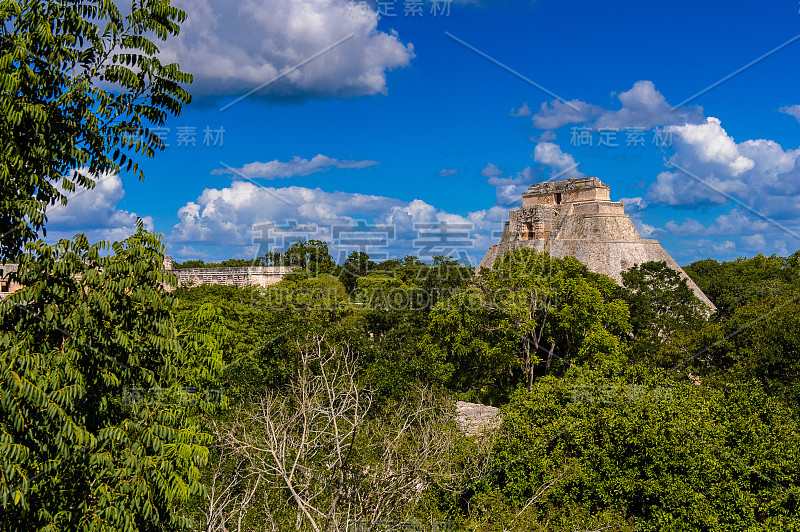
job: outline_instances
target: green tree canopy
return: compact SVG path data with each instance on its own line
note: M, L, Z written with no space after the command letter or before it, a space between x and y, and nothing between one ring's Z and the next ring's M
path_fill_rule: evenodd
M782 258L775 255L767 256L760 254L750 258L739 258L732 261L721 262L711 259L707 259L693 263L684 269L716 306L718 317L725 319L731 316L736 308L751 301L778 298L787 288L800 286L800 251L788 258Z
M520 390L502 411L502 428L495 447L493 474L477 487L469 507L483 509L475 518L509 530L576 530L576 521L586 521L580 529L711 531L715 530L796 530L800 525L800 453L800 431L788 408L766 395L755 383L737 383L714 388L674 382L651 374L611 379L575 366L561 380L550 377L538 380L531 391Z
M327 242L316 240L311 240L307 241L299 241L290 245L284 255L285 264L289 266L296 266L314 276L326 273L333 273L335 269L335 264L331 255L330 255Z
M520 358L529 389L532 385L537 370L543 360L547 371L557 368L562 373L575 361L615 367L624 359L624 350L619 338L630 330L628 308L624 301L615 298L616 286L612 279L591 272L574 258L556 259L528 248L509 251L497 260L491 269L481 271L480 281L487 303L493 308L507 316L503 326L521 342Z
M671 367L680 359L691 355L692 343L692 333L703 325L706 309L690 288L685 278L663 262L648 262L631 268L622 274L624 288L619 292L629 305L633 337L634 355L640 360L645 360L656 365Z
M421 343L424 350L429 353L431 358L443 361L442 367L447 373L447 387L460 393L460 398L464 400L497 403L506 399L516 383L513 376L519 373L519 365L515 354L518 350L519 340L504 326L508 317L486 304L483 293L476 288L469 288L439 303L431 310L425 335Z
M376 263L372 261L367 253L359 251L353 251L347 257L342 265L339 275L341 280L348 292L352 292L356 285L357 279L366 275L370 272L376 269Z

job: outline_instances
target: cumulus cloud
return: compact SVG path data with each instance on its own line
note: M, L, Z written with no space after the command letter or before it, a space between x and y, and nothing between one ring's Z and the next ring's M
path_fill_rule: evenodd
M663 128L664 139L673 152L665 159L666 170L660 172L641 200L650 205L693 206L708 204L720 206L742 202L763 215L788 220L800 218L800 149L785 149L775 141L767 139L751 139L738 142L723 128L721 119L704 116L701 106L681 107L674 111L651 81L643 80L635 83L631 89L618 94L620 108L612 110L576 100L568 103L557 101L545 103L532 119L534 126L550 131L571 124L581 124L594 129ZM783 107L780 111L800 118L800 105ZM644 207L643 203L632 204L628 201L628 213L636 212ZM541 149L546 149L548 142L540 142Z
M670 238L686 238L729 235L733 238L707 245L708 250L734 254L737 249L755 249L766 231L771 237L788 235L794 237L799 225L796 220L800 218L800 149L786 149L771 139L746 139L737 141L725 130L720 119L705 116L700 106L685 106L674 110L652 82L644 80L618 95L619 105L615 110L576 100L568 103L557 101L546 103L532 116L533 125L547 133L569 125L582 125L593 130L638 128L644 130L662 127L663 148L670 148L664 160L666 168L659 172L642 197L624 198L626 210L642 235L666 235ZM673 220L659 228L643 223L641 212L644 208L658 209L666 205L675 208L699 207L730 208L729 212L710 220L702 216L679 223ZM553 149L553 153L539 158L564 167L569 162L542 138L532 138L541 150ZM783 107L779 110L800 120L800 105ZM682 242L688 250L694 247L695 242ZM779 223L768 224L765 217Z
M637 212L643 210L648 206L648 202L644 198L640 197L633 197L631 198L620 198L620 200L624 205L626 213Z
M696 241L696 246L704 253L708 254L709 253L718 257L731 257L736 251L736 243L730 240L720 241L713 241L703 239Z
M800 122L800 105L793 105L789 106L784 106L779 109L779 112L787 114L795 118Z
M348 219L348 213L359 213L363 216L376 216L400 202L386 197L325 191L301 187L260 187L246 181L235 181L230 187L219 189L205 189L197 200L186 204L178 212L179 223L173 227L169 240L183 244L202 243L221 243L240 246L250 243L252 239L250 232L253 224L259 223L295 221L300 224L313 223L334 223Z
M687 218L685 222L681 224L677 223L674 221L670 221L665 224L665 229L671 233L680 236L685 236L708 235L708 229L696 219Z
M734 177L753 168L755 164L753 160L741 154L737 145L721 126L720 120L710 116L704 124L687 124L671 128L672 132L678 136L681 142L680 147L692 152L691 154L697 161L722 166L721 170L728 173Z
M489 178L496 177L503 174L503 171L493 164L494 163L489 162L485 168L481 172L482 175Z
M626 211L636 213L648 205L668 205L677 207L714 206L745 204L755 211L748 213L748 218L759 219L757 214L791 222L784 225L793 227L793 221L800 217L800 149L785 149L775 141L767 139L750 139L738 142L723 128L721 119L704 116L701 107L681 107L674 111L651 81L636 82L632 88L619 94L620 109L611 110L576 100L569 105L558 101L543 104L541 109L532 118L534 126L550 131L571 124L581 124L594 129L662 128L665 139L672 152L665 160L666 169L659 173L642 198L627 198ZM713 226L701 228L693 224L681 225L674 222L663 228L673 234L689 235L712 234L727 234L723 219L716 220ZM541 141L537 148L543 150L541 161L557 162L561 158L561 168L567 164L568 159L555 151L556 144ZM781 108L784 113L800 116L800 105ZM739 225L739 231L753 231L761 222ZM543 157L547 149L554 150L550 157ZM774 225L771 230L780 231Z
M498 206L506 208L513 207L521 203L522 195L533 183L553 179L560 180L578 177L584 177L584 174L577 170L577 165L572 155L563 152L558 145L548 142L541 142L534 149L533 159L537 166L527 167L512 176L502 177L503 171L491 162L482 170L482 175L488 178L487 183L494 187Z
M116 208L125 195L120 175L106 173L94 177L95 186L91 189L76 188L75 192L64 192L68 199L66 206L58 204L49 207L46 212L47 216L48 240L56 240L63 237L69 238L76 232L86 233L90 240L120 240L126 238L136 231L137 214ZM148 216L142 217L145 229L153 231L153 219ZM78 172L86 172L82 169Z
M449 176L458 174L458 171L454 169L443 169L438 172L438 174L442 177L447 177Z
M393 69L407 66L414 56L412 44L403 44L395 32L382 32L377 29L378 15L373 6L362 10L358 3L345 0L245 0L238 2L219 0L178 0L173 4L188 12L179 36L160 45L162 61L179 63L184 70L195 75L191 93L211 95L241 94L274 80L255 93L252 97L273 98L347 97L387 93L386 73ZM313 59L298 68L293 67L329 48L319 58ZM334 47L329 47L351 35L349 39Z
M508 177L500 177L501 173L497 175L492 175L487 181L489 185L495 187L496 200L498 205L505 208L511 208L521 203L521 195L529 188L531 184L539 180L543 180L540 173L531 167L527 167L512 176Z
M646 223L638 216L633 215L630 217L632 222L642 238L651 238L661 231L654 226Z
M175 225L166 240L174 250L213 248L210 254L216 257L254 256L258 247L253 241L258 235L252 231L255 225L272 224L282 229L275 234L283 235L272 243L277 246L287 246L293 241L310 238L330 242L335 257L356 249L342 240L341 231L360 225L375 228L392 227L386 245L366 250L376 258L411 254L429 258L434 254L449 254L471 262L479 261L488 246L493 243L493 232L502 216L508 213L500 209L480 211L464 216L446 212L418 199L406 202L399 199L354 193L332 192L302 187L260 187L246 181L235 181L229 188L205 189L198 199L183 206L178 212L179 223ZM455 233L458 237L442 240L441 236L429 236L438 231Z
M534 150L534 161L547 166L552 169L554 175L558 173L558 179L564 179L580 177L586 177L583 173L577 170L577 164L572 155L563 152L559 146L550 142L544 142L537 144Z
M765 238L762 234L753 234L755 235L744 236L742 239L745 247L755 251L762 250L767 246Z
M601 107L593 105L577 100L573 100L567 103L557 100L553 100L555 101L542 103L540 110L534 115L532 119L534 127L547 130L558 129L570 124L585 123L591 120L605 111Z
M673 135L673 153L666 163L674 169L659 173L655 182L649 188L646 197L651 202L679 206L696 205L706 203L722 205L741 201L765 216L789 219L795 219L800 213L800 199L796 196L800 188L800 149L785 150L775 141L764 139L747 140L738 143L725 131L719 119L710 116L704 124L688 124L667 128Z
M560 178L583 176L575 168L574 158L552 143L540 143L534 150L534 166L528 167L509 177L503 177L503 171L490 161L481 173L496 190L497 204L491 208L460 215L441 210L420 199L409 201L380 196L322 190L295 186L285 187L261 187L247 181L236 180L229 187L205 189L195 201L187 202L177 213L179 221L166 239L177 258L191 258L180 253L210 248L213 258L254 255L259 248L254 242L253 226L271 223L285 229L286 241L274 243L279 245L305 238L315 238L330 242L335 256L352 250L337 239L337 229L362 224L391 227L392 236L386 248L366 250L377 257L411 254L429 258L434 254L449 254L465 261L475 263L480 260L488 247L498 241L503 222L508 218L508 207L519 203L523 192L534 182L546 180L548 174ZM218 169L215 173L240 173L247 176L282 177L289 175L303 175L338 162L350 167L364 167L371 161L337 161L320 155L309 161L297 158L288 162L252 163L234 171ZM445 231L445 226L454 233L454 237L430 236L430 232ZM456 174L455 170L443 169L438 173L444 177ZM448 250L448 242L455 241ZM311 164L318 159L321 164Z
M538 136L530 136L528 139L535 143L554 141L558 138L552 130L545 130Z
M671 220L665 224L665 230L673 234L682 236L738 235L744 233L760 233L769 229L771 225L765 220L750 216L738 209L732 209L729 213L717 216L712 224L706 226L694 218L687 218L682 224Z
M211 174L228 174L244 176L248 178L263 178L268 180L298 176L306 176L314 173L327 171L333 168L344 169L359 169L379 164L378 162L369 160L362 161L350 160L341 160L318 154L310 160L295 156L290 160L284 162L276 160L265 162L253 162L246 164L240 168L223 168L212 170Z
M534 127L545 129L557 129L572 124L584 124L595 129L616 129L637 128L648 129L658 126L678 125L700 123L703 119L702 108L695 106L681 107L673 111L670 105L662 94L656 90L652 81L643 80L635 83L631 89L620 93L618 97L620 108L616 110L607 110L602 107L577 100L566 103L557 100L543 103L540 109L532 118Z
M509 116L516 117L525 117L531 115L531 111L529 107L527 102L524 102L522 106L518 109L512 109Z

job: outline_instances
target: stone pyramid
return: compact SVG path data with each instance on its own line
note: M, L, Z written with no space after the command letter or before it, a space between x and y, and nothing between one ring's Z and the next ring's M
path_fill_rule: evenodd
M621 285L621 273L635 265L650 261L663 261L684 277L698 298L712 310L716 307L656 240L642 238L624 210L623 202L610 202L610 187L602 183L599 178L589 177L534 184L523 195L523 207L510 212L499 243L490 247L478 268L490 268L496 259L509 250L528 247L561 259L570 255L585 264L589 270L607 275Z

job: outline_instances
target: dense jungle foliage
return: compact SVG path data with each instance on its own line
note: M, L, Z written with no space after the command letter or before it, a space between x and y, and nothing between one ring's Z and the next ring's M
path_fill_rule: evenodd
M712 313L696 299L686 280L661 263L640 264L623 274L623 287L570 258L558 259L526 249L509 252L480 273L445 256L428 263L411 256L377 263L358 251L336 265L323 241L298 242L252 261L231 259L220 266L285 265L295 269L273 287L195 286L168 290L177 280L164 266L165 245L139 221L138 230L124 241L92 243L83 234L51 244L43 242L49 206L66 203L70 192L91 189L102 174L130 171L142 176L138 161L164 147L152 130L188 103L190 75L158 58L157 42L176 36L186 14L165 0L135 1L123 12L110 0L0 0L0 270L17 263L11 279L22 287L0 302L0 531L465 530L800 531L800 255L691 263L685 270L717 307ZM499 420L474 434L463 431L456 413L456 400L499 406ZM212 266L201 261L186 261L179 268Z
M213 529L242 522L243 529L343 529L349 521L376 530L383 526L475 530L790 530L798 528L800 445L798 425L798 253L786 259L760 256L730 262L700 261L685 268L719 307L711 316L682 278L663 263L646 263L626 272L622 288L570 258L560 260L528 250L511 251L489 270L478 273L444 256L427 265L412 257L377 264L354 252L343 266L332 265L324 242L296 243L312 258L280 284L266 289L207 285L177 290L177 315L188 315L209 304L221 309L228 331L222 349L225 368L221 378L230 407L209 419L221 444L212 447L222 461L206 471L206 481L218 495L217 514L207 509L208 499L199 500L195 517ZM457 399L500 406L500 428L469 437L457 429L452 406ZM304 430L296 426L276 428L274 419L303 419L308 411L325 418L309 424L329 428L336 407L353 440L332 438L319 448L303 449ZM303 391L303 379L324 378L327 366L344 372L368 406L330 398L345 389ZM297 447L281 459L265 456L283 440ZM297 459L298 480L275 465ZM353 500L374 489L374 501Z

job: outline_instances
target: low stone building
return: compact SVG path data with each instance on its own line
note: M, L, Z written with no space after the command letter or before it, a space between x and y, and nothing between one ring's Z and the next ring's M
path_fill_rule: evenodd
M250 286L259 286L263 287L275 285L288 273L294 269L290 267L222 267L218 268L196 268L171 270L171 273L175 274L178 280L178 286L195 286L201 284L234 285L239 287Z
M662 261L685 278L697 297L713 311L715 306L655 239L643 239L624 210L623 203L610 201L610 188L594 176L534 184L523 195L522 207L510 212L499 243L490 247L478 268L490 268L495 260L511 249L530 248L557 258L574 257L587 266L589 270L606 275L621 284L623 272L635 265L651 261Z
M10 279L10 274L17 272L17 264L0 264L0 299L7 297L10 294L20 289L20 285Z
M165 255L164 268L176 276L178 282L177 286L194 286L202 284L234 285L239 287L250 286L259 286L263 287L275 285L288 273L294 269L293 267L233 267L173 269L172 257ZM0 265L0 300L19 289L20 285L9 278L10 274L17 271L17 264ZM165 286L168 291L174 290L176 286Z
M240 287L251 286L258 286L265 287L274 285L281 281L285 275L295 269L294 267L268 267L264 266L197 268L174 269L172 256L164 255L164 269L177 276L178 286L196 286L201 284L231 285ZM168 287L169 291L175 287Z

